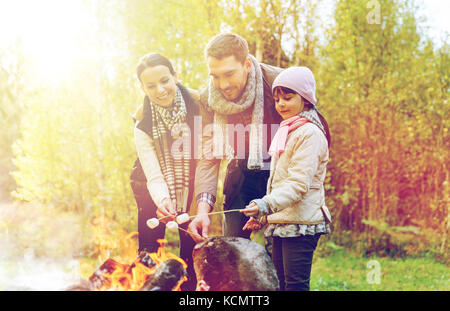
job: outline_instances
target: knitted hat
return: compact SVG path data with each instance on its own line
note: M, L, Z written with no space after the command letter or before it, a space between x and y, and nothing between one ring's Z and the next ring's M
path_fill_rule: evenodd
M307 100L312 104L315 104L317 101L315 95L315 81L314 76L312 72L309 68L305 67L291 67L284 70L277 76L272 85L272 93L275 88L279 86L288 88L296 92L301 96Z

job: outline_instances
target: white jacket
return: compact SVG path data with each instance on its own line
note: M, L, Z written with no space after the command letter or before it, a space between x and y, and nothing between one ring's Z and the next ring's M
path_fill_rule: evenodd
M285 150L278 158L275 154L271 161L271 171L267 186L267 195L263 197L270 207L271 213L267 217L268 223L296 224L318 224L323 222L325 218L331 223L331 216L325 204L325 199L324 182L326 174L326 167L329 155L328 144L325 136L319 128L312 123L307 123L288 134Z
M147 188L155 204L159 207L164 198L170 198L169 190L158 161L155 149L153 139L143 131L135 127L134 130L134 134L136 149L143 171L147 180Z

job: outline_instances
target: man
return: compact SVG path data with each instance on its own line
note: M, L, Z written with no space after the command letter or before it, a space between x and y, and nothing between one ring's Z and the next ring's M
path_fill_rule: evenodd
M267 152L271 137L276 129L272 125L279 125L281 118L276 111L271 91L272 82L282 69L260 63L249 54L247 41L235 34L225 33L214 36L206 47L205 54L210 76L209 86L200 94L200 109L203 125L213 124L222 130L222 136L210 133L204 129L202 139L203 155L198 162L195 179L195 193L197 201L197 215L188 227L197 242L208 236L210 221L208 214L214 207L221 158L229 159L224 182L223 193L225 197L224 210L244 208L251 200L265 195L270 162ZM224 213L223 224L223 232L225 236L236 236L249 238L251 231L241 230L249 218L238 212Z

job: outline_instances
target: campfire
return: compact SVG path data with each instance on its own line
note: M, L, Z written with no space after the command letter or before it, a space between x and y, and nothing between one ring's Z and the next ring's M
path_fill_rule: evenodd
M263 246L248 239L233 237L211 237L197 244L193 251L193 266L197 280L197 291L274 291L280 289L274 265ZM179 291L182 285L187 279L186 274L187 264L179 257L165 250L166 240L158 240L160 247L156 253L141 252L131 265L121 263L109 258L86 280L79 284L71 287L66 290L129 291Z
M168 291L172 290L176 291L180 290L181 284L187 280L186 275L187 264L179 257L165 250L166 239L161 239L157 242L161 245L156 253L141 252L131 265L120 263L110 258L105 261L89 278L78 285L67 290L91 290L104 291L108 290L123 291L139 291L143 290L150 291Z

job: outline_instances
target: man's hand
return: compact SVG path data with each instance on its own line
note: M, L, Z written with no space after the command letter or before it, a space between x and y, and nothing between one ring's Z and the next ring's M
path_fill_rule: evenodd
M188 227L188 231L190 232L191 236L194 240L197 243L203 240L208 237L208 233L210 224L210 220L208 214L210 207L209 203L203 202L198 203L198 210L197 215L191 222Z
M173 221L177 215L171 199L167 198L164 198L161 203L159 207L157 208L156 215L158 219L160 219L161 222L166 223L170 221Z

